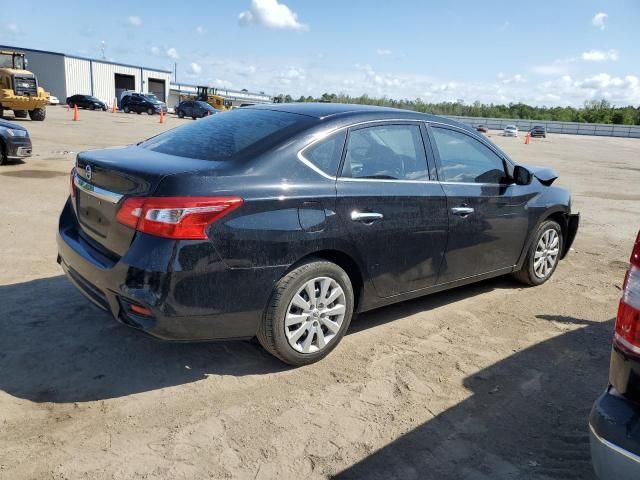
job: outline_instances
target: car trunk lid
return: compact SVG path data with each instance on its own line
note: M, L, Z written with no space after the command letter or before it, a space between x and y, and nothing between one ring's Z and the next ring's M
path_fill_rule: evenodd
M75 171L75 191L74 206L82 234L85 240L108 256L118 258L126 252L135 234L135 230L120 224L115 218L122 199L127 196L150 196L167 175L212 168L210 161L178 157L155 152L134 146L85 152L78 154Z

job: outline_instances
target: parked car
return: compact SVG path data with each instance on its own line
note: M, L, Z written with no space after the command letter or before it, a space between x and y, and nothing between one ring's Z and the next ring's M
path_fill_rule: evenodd
M595 472L600 480L640 479L640 429L637 424L640 417L640 231L633 247L629 268L626 273L615 325L609 376L609 385L593 406L590 417L590 437L592 460Z
M487 133L489 128L484 125L479 125L476 127L476 131L484 133Z
M530 133L531 137L541 137L546 138L546 128L543 126L535 126L531 128Z
M166 107L166 103L160 100L155 94L151 93L140 93L133 91L129 90L122 92L120 99L120 106L124 98L128 96L133 96L144 97L149 100L159 103L164 109L165 113L167 111Z
M185 116L190 117L194 119L203 117L215 114L217 110L207 103L202 101L194 101L190 100L181 102L176 108L176 113L180 118L184 118Z
M255 337L271 353L291 365L311 364L327 355L343 337L354 313L508 273L530 286L546 283L569 250L578 227L579 215L571 212L569 191L553 185L556 175L550 168L519 165L486 138L469 127L441 117L401 110L327 103L323 104L280 104L246 107L188 124L127 147L81 152L71 173L72 192L61 214L58 234L59 262L72 283L91 300L123 323L162 339L187 341Z
M145 112L149 115L162 112L166 114L167 110L166 105L146 95L136 94L132 94L123 97L121 101L121 109L126 113L135 112L139 114Z
M0 119L0 165L4 164L10 159L21 159L31 156L32 152L32 145L27 129L20 125Z
M56 96L50 95L49 100L49 104L52 105L59 105L60 101L59 100Z
M69 107L73 108L76 104L78 108L91 109L89 110L101 109L106 112L108 106L103 102L94 96L90 95L77 94L69 97L66 99L66 103Z
M504 129L503 133L505 137L506 136L518 137L518 130L517 126L513 125L507 125Z

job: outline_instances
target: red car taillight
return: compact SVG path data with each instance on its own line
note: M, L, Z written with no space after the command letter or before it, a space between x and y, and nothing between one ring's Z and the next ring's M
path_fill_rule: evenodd
M207 239L206 228L211 224L242 205L242 198L236 197L131 197L126 199L117 212L117 219L120 223L145 233L161 237L175 239Z
M619 348L629 354L640 356L640 231L631 254L630 265L626 275L623 287L623 295L620 301L615 327L614 342Z
M70 192L69 192L71 197L73 198L76 196L75 175L75 166L71 168L70 175L70 182L69 186Z

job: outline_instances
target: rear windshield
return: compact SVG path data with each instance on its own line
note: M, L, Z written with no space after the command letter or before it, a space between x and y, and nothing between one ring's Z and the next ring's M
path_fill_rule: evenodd
M314 123L314 119L306 116L276 111L252 109L239 109L210 116L151 138L141 143L140 147L166 154L190 158L220 161L231 160L240 154L255 154L268 149Z

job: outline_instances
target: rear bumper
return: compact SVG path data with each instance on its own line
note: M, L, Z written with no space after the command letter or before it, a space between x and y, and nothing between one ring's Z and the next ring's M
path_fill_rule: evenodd
M87 299L122 323L145 332L160 339L174 341L196 341L254 337L273 286L283 273L280 268L256 269L228 269L221 260L209 241L186 241L178 242L137 233L127 253L117 261L107 258L86 241L80 233L73 208L68 200L62 213L57 237L58 261L68 278ZM151 317L131 313L131 304L148 308L152 313Z
M640 478L640 427L638 423L640 416L640 405L630 401L620 395L612 389L603 393L593 406L590 417L590 439L592 462L596 474L600 480L616 480Z

